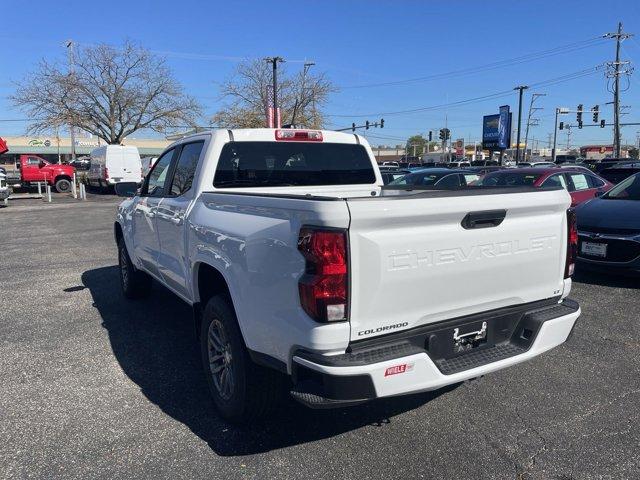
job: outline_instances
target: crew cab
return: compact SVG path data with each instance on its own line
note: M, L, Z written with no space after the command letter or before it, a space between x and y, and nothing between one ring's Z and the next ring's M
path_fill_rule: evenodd
M176 141L162 153L138 191L135 183L116 184L116 194L129 197L119 205L113 229L119 252L120 281L125 298L149 296L152 278L193 307L195 327L208 388L221 415L230 421L244 421L267 413L285 384L296 401L318 408L352 405L378 398L436 389L523 362L566 342L581 311L577 303L568 299L577 245L577 232L569 194L560 185L546 188L452 187L404 185L384 186L369 143L359 135L329 131L282 129L242 129L202 132Z
M16 167L20 172L20 185L26 187L39 182L48 184L54 187L59 193L66 193L71 191L75 168L69 165L53 164L42 158L32 154L21 154L16 163Z

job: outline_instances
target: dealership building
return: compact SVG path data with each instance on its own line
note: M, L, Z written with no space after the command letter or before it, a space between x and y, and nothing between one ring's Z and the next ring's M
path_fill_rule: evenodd
M0 156L0 164L9 165L15 163L17 156L21 154L32 154L37 155L51 162L66 161L70 160L72 155L71 139L67 137L45 136L3 136L9 150ZM122 144L137 147L141 156L158 156L173 140L133 138L129 137ZM95 137L81 137L75 139L75 151L77 157L88 155L97 147L107 145L104 141Z

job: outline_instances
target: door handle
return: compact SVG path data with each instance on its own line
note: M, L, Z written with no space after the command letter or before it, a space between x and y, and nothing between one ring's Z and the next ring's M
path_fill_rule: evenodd
M506 210L486 210L488 211L470 212L465 216L461 222L461 226L465 229L487 228L499 226L503 221L506 215Z

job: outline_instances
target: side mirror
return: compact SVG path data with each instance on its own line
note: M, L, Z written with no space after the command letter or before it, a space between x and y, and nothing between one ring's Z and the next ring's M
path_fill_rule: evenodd
M40 169L44 167L45 167L46 163L42 160L40 160L38 164L38 165Z
M602 190L598 190L597 192L596 190L595 197L602 197L605 193L606 192Z
M21 168L21 164L20 162L16 162L15 166L16 168L16 170L20 170Z
M124 197L135 197L138 193L138 184L135 182L121 182L115 184L114 189L117 196Z

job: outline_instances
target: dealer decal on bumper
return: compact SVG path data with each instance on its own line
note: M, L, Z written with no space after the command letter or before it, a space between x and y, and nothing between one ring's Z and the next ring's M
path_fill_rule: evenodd
M392 366L387 368L384 375L385 377L398 374L404 373L413 370L414 364L415 363L409 363L407 364L401 364Z

